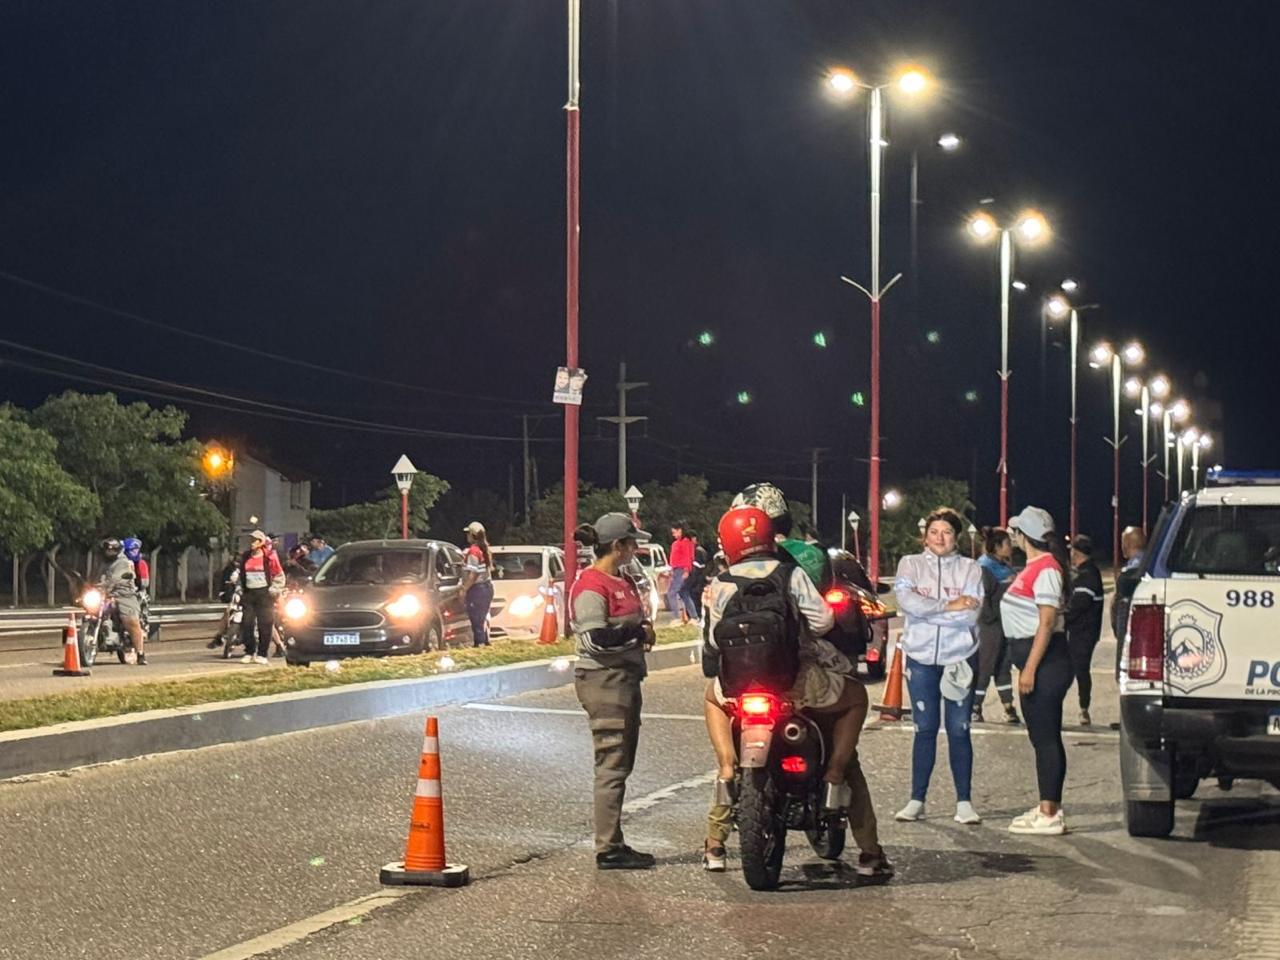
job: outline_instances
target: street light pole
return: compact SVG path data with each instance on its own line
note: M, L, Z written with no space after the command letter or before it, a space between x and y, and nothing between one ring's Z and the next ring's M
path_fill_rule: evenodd
M1001 527L1008 526L1008 462L1009 372L1008 363L1009 331L1009 305L1012 263L1012 242L1010 232L1007 228L1001 231L1000 250L1001 290L1001 366L999 375L1001 382L1001 440L999 466L999 510Z
M1069 528L1073 543L1078 535L1078 486L1077 463L1078 420L1077 413L1078 361L1079 328L1078 311L1072 307L1070 314L1070 507Z
M1144 536L1148 534L1149 504L1149 467L1150 463L1149 452L1150 402L1150 386L1144 382L1140 392L1142 428L1142 479L1143 485L1142 508L1142 528Z
M1120 447L1121 443L1120 432L1121 360L1119 353L1115 352L1112 357L1113 415L1113 437L1112 441L1114 462L1113 475L1113 495L1112 499L1113 515L1113 570L1118 571L1120 567L1120 532L1119 509L1120 481Z
M880 277L880 208L882 145L882 90L878 86L871 91L870 122L870 164L871 272L870 277L871 325L870 441L868 498L870 514L869 559L869 575L873 584L878 584L880 541L880 303L881 296Z
M580 0L568 0L568 99L564 108L566 117L566 365L571 371L579 367L579 248L580 226L580 120L579 95L580 31ZM577 524L578 502L579 406L570 403L564 405L564 511L563 518L565 573L564 591L567 603L576 573L576 546L573 535ZM569 617L565 616L564 635L569 635Z

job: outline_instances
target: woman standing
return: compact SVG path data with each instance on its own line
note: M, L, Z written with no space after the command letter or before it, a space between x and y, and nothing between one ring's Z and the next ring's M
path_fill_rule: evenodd
M469 544L464 554L464 574L462 586L465 603L473 634L473 646L489 646L488 620L494 593L491 577L493 565L491 552L484 526L477 521L473 521L464 529Z
M260 529L251 533L251 547L240 559L239 576L242 593L242 638L246 653L241 662L247 664L255 663L263 665L269 664L268 655L274 629L276 600L285 589L286 579L283 568L272 546L271 538ZM256 623L256 648L254 641Z
M1063 703L1074 677L1065 634L1062 610L1065 604L1065 557L1050 514L1042 509L1029 506L1009 522L1016 544L1027 554L1027 563L1001 599L1001 618L1014 666L1018 668L1018 687L1026 725L1035 754L1040 803L1010 823L1010 832L1021 834L1060 835L1067 832L1061 802L1066 769L1066 754L1061 735Z
M1006 722L1014 724L1020 723L1017 711L1014 706L1008 644L1002 629L999 604L1005 590L1014 579L1015 571L1010 565L1013 551L1010 535L1006 529L999 527L984 528L984 554L978 561L982 571L984 598L978 617L979 659L972 717L974 722L984 722L983 705L990 682L994 678L998 696L1003 706Z
M634 583L620 572L635 556L637 530L626 514L606 513L592 525L579 526L574 539L591 549L595 560L576 577L570 596L570 624L576 640L578 660L575 672L575 691L588 716L594 751L594 827L597 869L645 869L655 866L654 856L634 850L624 843L621 820L626 780L633 767L638 743L642 699L640 686L646 674L645 651L654 644L654 632Z
M937 734L945 722L950 764L957 802L954 820L965 825L982 822L970 800L973 758L970 730L974 678L978 649L975 626L983 595L981 569L977 562L958 553L956 547L963 524L957 512L943 507L926 517L924 552L901 559L895 579L894 592L906 620L900 642L906 658L905 671L915 727L912 760L912 789L910 801L894 816L901 821L923 820L926 795L935 762Z

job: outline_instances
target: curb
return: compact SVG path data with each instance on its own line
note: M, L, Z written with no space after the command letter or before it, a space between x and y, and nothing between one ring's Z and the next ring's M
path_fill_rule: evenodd
M43 728L0 733L0 780L155 754L250 740L331 725L400 715L453 703L499 699L521 693L563 686L572 681L572 672L554 667L557 661L548 659L432 677L368 682L313 691L302 691L61 724ZM691 665L699 660L701 640L658 646L646 656L650 671Z

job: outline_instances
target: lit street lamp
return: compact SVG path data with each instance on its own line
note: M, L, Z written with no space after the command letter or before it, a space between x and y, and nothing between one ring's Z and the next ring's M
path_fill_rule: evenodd
M1135 377L1129 378L1125 384L1125 392L1128 397L1139 397L1141 406L1138 412L1142 420L1142 457L1143 493L1142 528L1145 535L1148 531L1149 503L1149 466L1154 458L1149 456L1150 416L1152 412L1152 397L1162 400L1167 397L1170 391L1170 384L1167 378L1160 374L1149 381L1143 381Z
M1189 404L1184 400L1180 399L1166 406L1162 410L1163 434L1164 502L1168 502L1170 494L1170 453L1171 443L1176 443L1176 437L1171 439L1171 431L1174 423L1183 424L1191 414ZM1179 493L1181 486L1181 476L1179 476Z
M1001 382L1001 445L999 465L1000 482L999 497L1000 526L1008 526L1008 431L1009 409L1008 381L1010 373L1008 365L1009 341L1009 304L1015 235L1020 243L1032 245L1047 239L1049 228L1044 216L1034 211L1026 211L1018 216L1012 225L1001 227L991 215L984 211L973 215L968 224L968 231L976 241L985 242L999 238L1001 338L1001 364L999 375Z
M392 473L402 498L402 539L409 539L409 493L417 470L406 455L402 455L392 469Z
M1120 480L1120 446L1123 441L1120 435L1120 409L1122 386L1122 365L1137 366L1143 362L1146 354L1139 343L1131 342L1117 352L1107 342L1096 345L1090 353L1090 365L1098 369L1109 364L1111 369L1113 404L1113 437L1108 441L1113 447L1113 563L1116 570L1120 569L1120 531L1119 508Z
M644 495L635 485L631 485L623 496L625 501L628 505L633 523L639 528L638 510Z
M1192 487L1193 493L1199 489L1199 457L1201 449L1206 450L1211 446L1212 440L1208 433L1201 433L1192 445L1192 462L1191 466L1193 482Z
M855 557L861 564L861 559L858 535L858 531L860 520L859 514L855 511L851 510L847 515L847 519L852 531L852 535Z
M869 574L873 583L878 581L881 497L880 492L880 300L899 277L895 276L882 288L880 282L880 213L883 139L883 91L888 84L872 85L862 82L848 69L837 69L828 78L830 89L838 96L850 96L859 88L870 90L870 134L869 138L870 172L870 268L869 289L846 277L840 278L866 293L871 303L870 334L871 373L869 480L868 501L870 512ZM931 82L928 74L918 67L906 67L898 72L894 84L905 96L918 96L926 90Z

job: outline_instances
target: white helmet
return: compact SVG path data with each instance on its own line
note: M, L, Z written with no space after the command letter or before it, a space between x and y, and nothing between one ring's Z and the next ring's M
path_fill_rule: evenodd
M750 506L762 510L772 520L777 520L790 514L785 494L775 485L767 482L749 484L733 499L732 507Z

